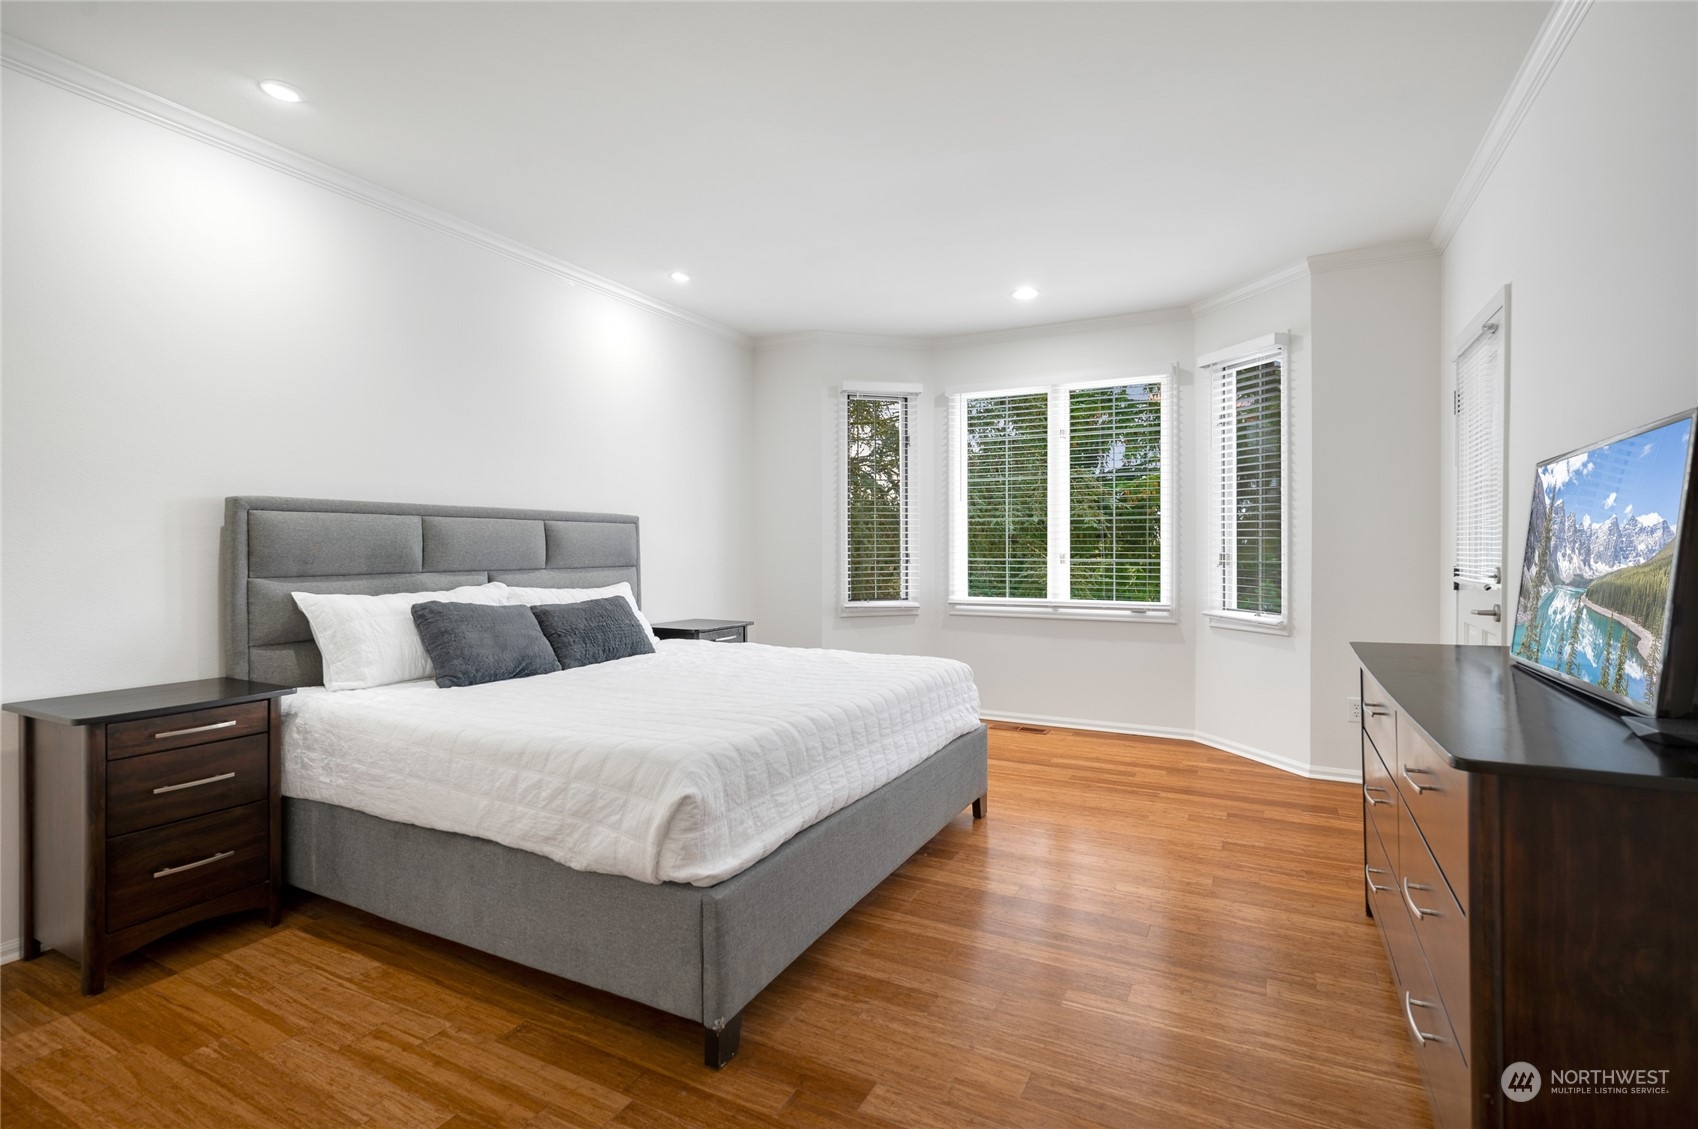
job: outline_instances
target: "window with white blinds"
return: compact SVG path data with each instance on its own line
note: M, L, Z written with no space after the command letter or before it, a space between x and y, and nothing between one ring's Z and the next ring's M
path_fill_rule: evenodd
M1165 616L1172 613L1172 504L1175 428L1168 375L952 396L950 430L951 502L951 605L955 611L991 614Z
M1453 410L1455 434L1456 504L1455 564L1452 575L1457 585L1492 589L1502 583L1504 547L1504 366L1501 316L1487 315L1457 355Z
M842 460L843 605L846 609L911 608L910 502L909 498L910 400L906 395L849 391L843 394L840 441Z
M1211 389L1211 457L1215 491L1214 588L1206 614L1223 623L1282 631L1289 625L1289 586L1288 377L1284 335L1276 334L1203 358L1203 366L1215 371Z

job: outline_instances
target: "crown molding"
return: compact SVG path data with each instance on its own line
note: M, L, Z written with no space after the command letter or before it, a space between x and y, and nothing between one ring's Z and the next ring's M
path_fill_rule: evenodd
M1426 238L1319 255L1309 257L1307 263L1310 275L1413 260L1437 258L1440 253Z
M1430 235L1431 243L1441 252L1445 250L1501 159L1548 78L1592 5L1592 0L1556 0L1544 21Z
M1101 331L1107 331L1191 320L1191 311L1182 307L1137 312L1055 323L1051 323L930 338L929 343L932 349L949 349Z
M0 37L0 66L57 87L300 180L443 234L481 247L503 257L659 316L748 347L749 336L728 326L674 306L366 180L10 36Z
M1309 261L1299 261L1232 289L1198 301L1189 307L1191 317L1200 317L1246 300L1309 275Z
M754 338L753 346L757 353L784 347L807 345L836 345L862 347L925 350L928 346L928 340L923 337L912 337L868 335L828 331L802 331Z

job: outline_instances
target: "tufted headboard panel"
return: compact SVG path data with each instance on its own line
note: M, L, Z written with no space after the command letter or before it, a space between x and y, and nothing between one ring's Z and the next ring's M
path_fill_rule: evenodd
M290 594L296 591L368 594L434 590L492 581L535 587L593 587L628 581L640 600L638 518L628 515L251 496L228 497L222 540L227 675L296 687L322 684L322 663L308 624Z

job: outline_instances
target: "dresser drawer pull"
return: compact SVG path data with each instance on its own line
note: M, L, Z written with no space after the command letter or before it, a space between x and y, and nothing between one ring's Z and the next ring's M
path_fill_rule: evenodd
M740 632L730 632L709 637L711 641L738 641L740 638Z
M198 733L223 729L236 726L239 722L233 719L220 722L188 728L157 733L153 735L153 740L159 740Z
M201 867L234 855L236 851L226 850L197 861L179 866L163 868L153 873L153 877L156 879Z
M1408 878L1403 878L1402 883L1403 894L1407 905L1418 921L1427 916L1443 916L1439 911L1420 907L1412 900L1411 889L1429 890L1432 888L1418 884L1412 884Z
M1412 1006L1418 1006L1432 1010L1436 1006L1431 1003L1413 999L1412 994L1405 991L1405 1008L1406 1018L1412 1032L1422 1046L1429 1042L1445 1042L1441 1036L1422 1032L1412 1012Z
M1375 788L1364 784L1363 789L1364 797L1370 805L1375 806L1389 804L1393 801L1387 799L1375 799L1371 793L1374 791L1384 791L1384 788Z
M1393 887L1376 885L1371 875L1387 873L1383 870L1369 866L1365 866L1365 871L1367 883L1371 891L1376 892L1392 892Z
M1430 775L1430 771L1425 769L1412 769L1404 767L1400 770L1406 781L1415 788L1418 795L1430 791L1438 791L1443 790L1432 784L1424 785L1414 779L1411 773L1415 773L1423 775Z
M1365 703L1365 706L1370 716L1380 717L1390 715L1392 711L1382 703Z
M187 789L234 778L237 774L232 771L187 782L153 788L152 794L157 795Z

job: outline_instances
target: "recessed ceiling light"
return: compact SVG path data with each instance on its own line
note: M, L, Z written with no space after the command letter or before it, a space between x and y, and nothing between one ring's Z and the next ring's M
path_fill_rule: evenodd
M682 271L673 271L669 276L672 281L679 284L684 284L690 282L690 275Z
M259 88L269 96L280 101L291 103L299 103L304 101L303 96L297 88L278 80L263 80L258 83Z
M1039 297L1039 291L1035 288L1029 285L1025 285L1017 288L1011 292L1011 297L1016 300L1023 301L1029 301Z

